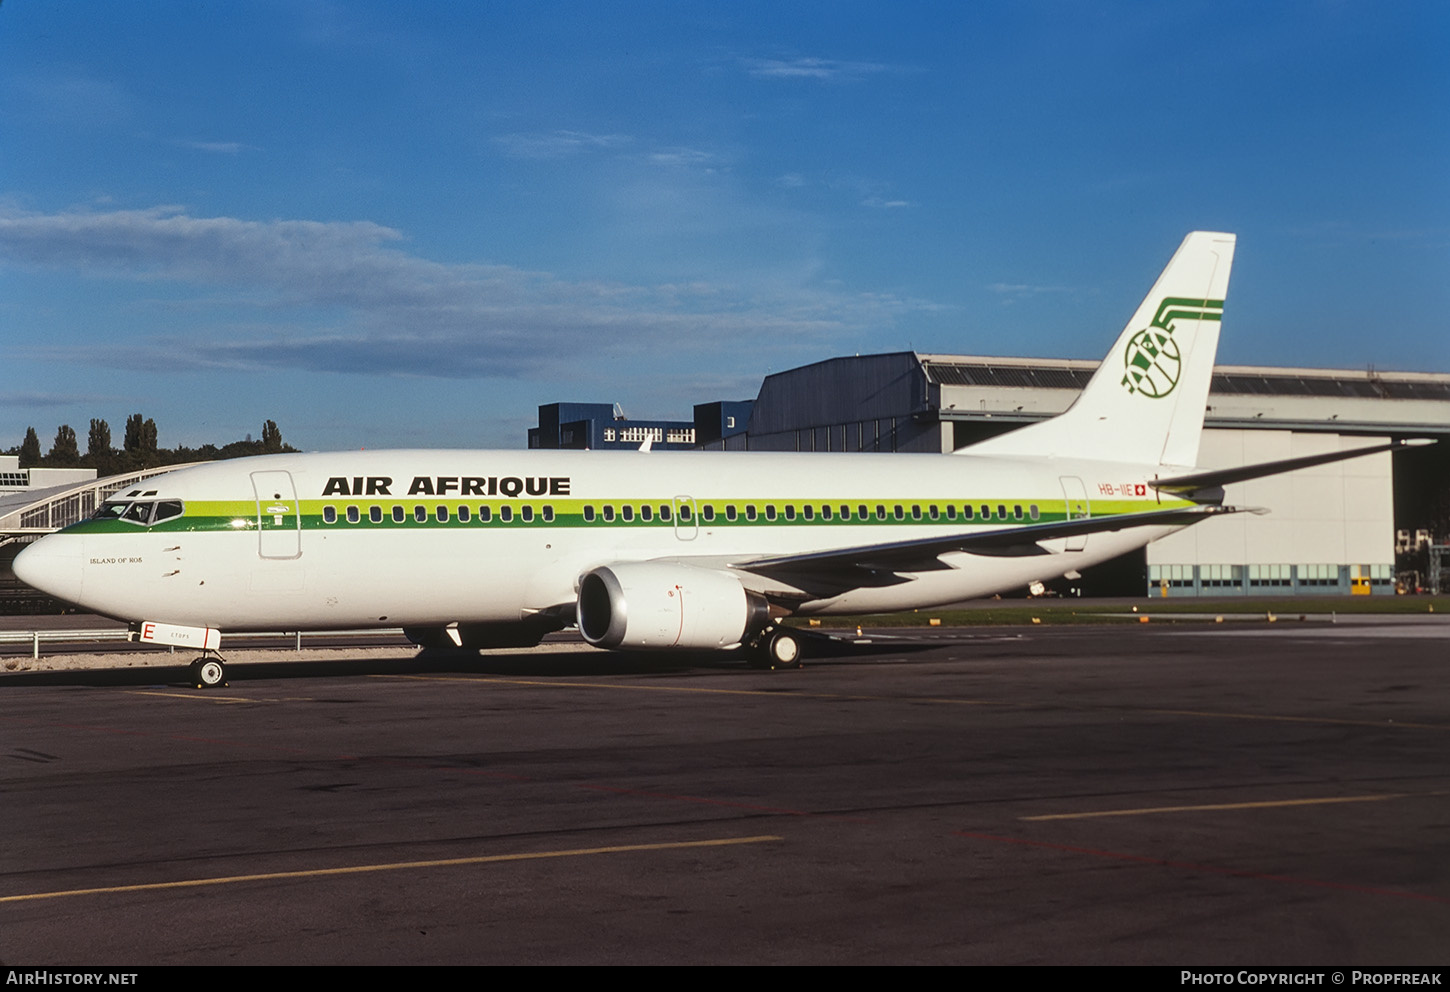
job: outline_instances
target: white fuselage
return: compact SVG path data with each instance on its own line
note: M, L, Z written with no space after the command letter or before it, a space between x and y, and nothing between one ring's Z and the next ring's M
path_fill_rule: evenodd
M31 584L104 615L231 630L324 629L514 621L574 601L580 575L601 564L663 560L723 570L753 558L874 545L1033 523L1035 519L1151 510L1160 505L1147 482L1158 467L1094 461L958 455L535 451L383 451L270 456L215 463L148 479L114 498L182 502L185 515L150 527L88 521L46 538L25 552L16 570ZM948 552L941 567L902 575L887 583L822 593L810 584L734 570L741 584L805 614L902 610L937 605L1023 586L1108 560L1177 528L1157 525L1043 543L1050 553L1008 557Z

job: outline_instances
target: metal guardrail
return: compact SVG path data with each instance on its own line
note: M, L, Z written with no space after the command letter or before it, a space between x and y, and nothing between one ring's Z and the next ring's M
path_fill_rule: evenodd
M56 630L0 631L0 644L18 644L31 643L33 659L39 659L41 643L81 643L130 640L130 631L125 628L77 628ZM227 641L275 638L291 636L295 638L295 650L302 651L303 638L353 636L402 636L403 628L374 628L334 630L254 632L229 633L225 635ZM151 645L159 649L163 645Z

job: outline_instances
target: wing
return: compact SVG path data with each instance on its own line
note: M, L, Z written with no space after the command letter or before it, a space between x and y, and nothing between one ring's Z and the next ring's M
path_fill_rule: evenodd
M1150 526L1181 526L1226 513L1238 512L1237 508L1209 505L1202 505L971 532L953 535L796 554L753 558L729 563L735 569L784 579L831 575L840 587L892 584L909 580L898 574L952 568L938 556L951 551L993 556L1021 556L1053 553L1040 542L1076 536Z

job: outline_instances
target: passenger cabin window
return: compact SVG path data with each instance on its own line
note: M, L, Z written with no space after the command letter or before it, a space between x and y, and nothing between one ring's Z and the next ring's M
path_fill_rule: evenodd
M360 522L360 512L358 506L348 506L346 512L347 521L351 524L356 524Z
M735 505L732 504L725 507L725 516L726 520L732 522L737 519L737 509Z
M776 509L774 505L767 505L765 509L765 516L768 521L773 521L776 519L777 513Z
M323 510L323 518L325 523L330 524L335 524L338 518L336 507L331 505L326 505Z
M427 522L429 515L426 507L422 505L415 505L414 510L414 518L416 522L421 523Z
M715 518L714 506L707 505L701 508L701 516L705 522L713 522Z
M480 505L478 511L478 518L480 522L485 523L489 522L491 520L492 510L490 506L486 505Z
M596 517L594 505L586 505L583 509L583 517L586 522L593 522Z
M1040 513L1039 506L1035 504L1031 504L1029 507L1029 515L1032 520L1036 520L1040 519Z
M748 505L745 510L746 520L754 522L757 518L757 508L753 505Z
M634 518L634 509L631 505L626 505L621 508L620 514L623 521L628 522L632 521Z
M532 522L534 515L533 507L529 505L526 505L520 508L520 517L523 522Z
M470 508L466 505L461 505L458 509L458 518L460 522L467 523L470 519Z
M794 521L796 517L796 509L794 505L788 505L784 509L784 515L786 520L790 521Z
M506 505L499 508L498 517L500 521L506 523L511 521L513 515L511 506Z
M382 522L382 507L375 505L368 508L368 513L370 522L376 524Z
M440 522L447 522L450 517L450 512L448 507L444 505L438 505L435 509L435 517Z
M406 510L400 505L394 505L391 510L391 518L394 523L404 523L406 516Z
M606 522L612 522L616 516L612 505L605 505L602 510L603 520Z
M646 504L640 507L640 518L645 521L650 521L653 517L653 509L650 505Z
M671 508L667 505L661 505L659 509L659 520L669 522L672 518L672 513Z
M546 522L553 522L554 518L554 509L551 505L542 507L542 519Z

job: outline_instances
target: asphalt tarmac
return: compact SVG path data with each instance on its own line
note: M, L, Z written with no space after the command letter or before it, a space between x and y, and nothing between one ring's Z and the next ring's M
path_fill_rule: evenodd
M566 642L537 653L496 652L464 663L383 651L350 661L234 664L229 688L195 691L180 668L0 674L0 770L5 834L0 866L0 960L7 964L314 964L545 963L1447 965L1450 949L1450 624L1377 618L1359 623L1204 624L909 631L812 660L801 672L756 672L731 659L611 655Z

